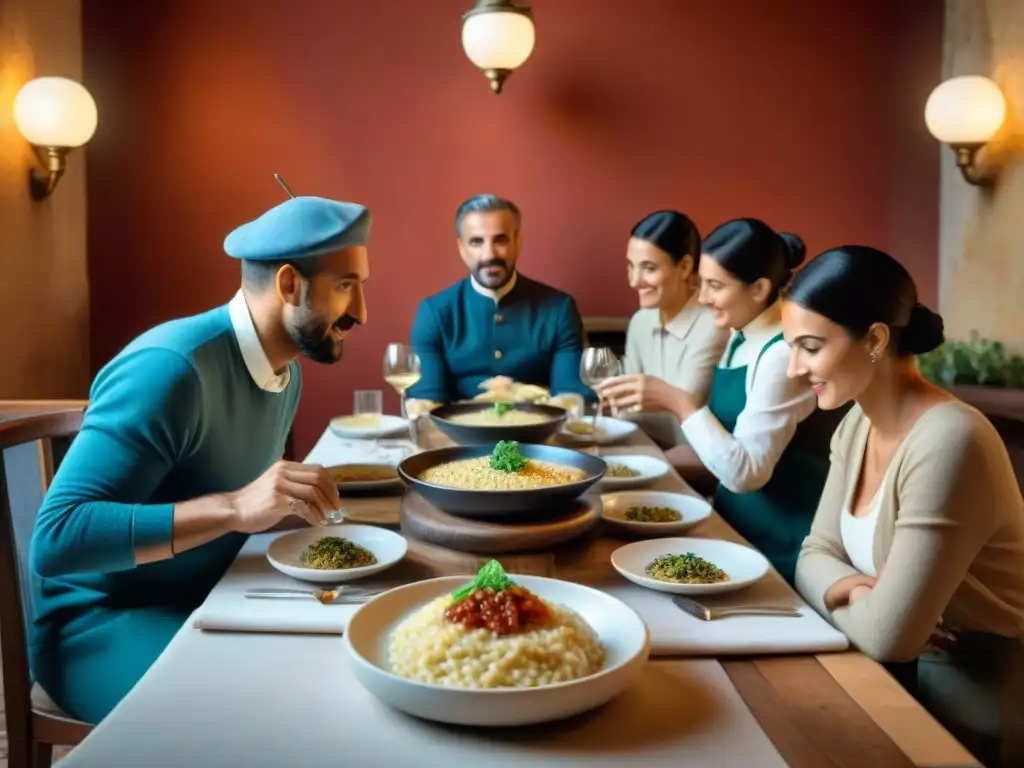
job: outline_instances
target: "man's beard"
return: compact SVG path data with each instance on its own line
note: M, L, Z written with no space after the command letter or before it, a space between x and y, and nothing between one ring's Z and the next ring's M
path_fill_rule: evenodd
M318 363L331 364L338 362L343 356L343 340L336 340L331 333L332 326L346 332L358 323L355 319L347 315L340 318L333 323L329 323L314 315L307 305L294 325L286 326L287 334L306 357Z
M498 290L506 285L512 278L514 274L513 268L505 261L501 259L493 259L488 261L479 263L474 267L473 274L477 282L486 288L493 290ZM504 271L499 278L491 277L485 277L485 270L492 267L501 267Z

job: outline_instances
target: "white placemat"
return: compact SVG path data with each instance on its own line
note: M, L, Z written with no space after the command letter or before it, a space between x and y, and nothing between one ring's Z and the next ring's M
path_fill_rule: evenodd
M619 598L637 611L649 628L653 655L760 655L790 653L814 653L846 650L849 644L847 638L823 619L777 577L771 576L746 589L720 596L716 599L702 598L701 602L707 606L744 605L784 605L799 608L801 617L737 616L705 621L687 614L672 603L670 595L639 587L623 579L620 583L599 585L601 589Z
M343 633L348 620L358 606L346 605L324 605L313 599L305 600L253 599L245 597L245 590L259 588L318 589L323 585L310 584L292 579L273 568L265 556L266 550L272 540L282 533L268 533L251 536L223 577L192 616L192 625L197 629L242 632L337 634ZM393 586L386 572L358 581L359 586L374 584Z
M319 464L325 467L351 463L363 463L397 465L407 456L420 450L410 440L382 439L376 443L370 440L359 440L339 437L328 428L321 436L305 459L304 463Z
M649 663L637 684L604 707L567 721L544 726L515 729L473 729L441 726L403 715L378 701L353 678L341 638L321 636L263 635L201 632L185 627L142 679L94 732L61 763L67 768L116 768L145 765L149 768L240 766L251 768L334 764L373 768L403 768L407 766L473 766L477 768L619 768L624 765L677 768L681 766L782 768L785 764L718 663L710 660Z

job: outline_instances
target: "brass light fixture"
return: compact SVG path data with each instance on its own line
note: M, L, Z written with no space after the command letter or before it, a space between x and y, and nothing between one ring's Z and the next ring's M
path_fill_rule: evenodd
M52 194L65 171L67 153L88 142L95 132L98 120L96 104L87 90L74 80L58 77L41 77L27 82L19 91L14 102L14 119L20 133L32 146L44 170L41 174L34 167L29 170L30 193L34 200L42 200Z
M530 57L535 43L535 29L530 6L518 5L512 0L476 0L474 7L463 15L462 44L467 57L485 74L495 94L500 94L508 77Z
M955 153L957 166L968 183L981 187L991 187L999 176L995 169L979 168L975 162L978 151L987 144L1003 124L1006 113L1006 101L998 85L987 77L971 75L951 78L938 85L928 98L925 109L925 121L929 130L939 141L949 144Z

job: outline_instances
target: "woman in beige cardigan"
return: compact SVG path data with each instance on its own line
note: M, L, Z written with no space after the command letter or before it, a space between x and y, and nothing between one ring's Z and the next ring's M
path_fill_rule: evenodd
M810 533L803 544L796 571L796 585L801 594L866 654L881 662L903 662L890 667L927 708L987 766L1024 766L1024 502L1003 441L980 412L925 381L913 357L937 347L943 342L942 319L917 303L916 288L907 271L891 257L870 247L846 246L820 254L794 279L783 306L783 329L792 349L789 375L807 379L823 409L834 409L854 399L856 404L833 435L829 476Z

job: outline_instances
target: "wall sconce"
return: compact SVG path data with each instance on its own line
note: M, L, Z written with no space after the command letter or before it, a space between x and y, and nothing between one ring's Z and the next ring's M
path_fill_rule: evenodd
M30 193L34 200L42 200L53 192L65 170L67 153L91 140L96 129L98 120L96 104L87 90L75 81L60 77L42 77L27 82L19 91L14 102L14 120L21 134L32 146L44 169L43 175L32 167L29 172Z
M990 187L995 181L998 173L981 169L974 164L977 153L993 136L1003 123L1006 113L1006 103L1003 95L997 84L989 78L981 76L960 76L945 81L935 88L927 100L925 111L925 122L932 135L940 141L949 144L956 153L956 162L965 180L975 186Z
M506 79L529 58L535 43L535 30L530 6L515 5L514 0L476 0L474 7L463 15L462 42L466 55L485 74L495 94L500 94Z

